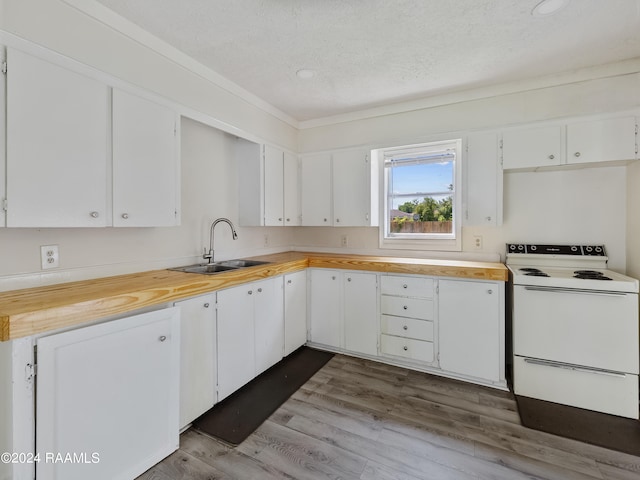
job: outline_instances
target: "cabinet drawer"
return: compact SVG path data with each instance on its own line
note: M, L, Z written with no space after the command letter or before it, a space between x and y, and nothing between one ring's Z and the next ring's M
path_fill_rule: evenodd
M381 293L388 295L397 295L418 297L431 298L433 297L434 283L433 279L429 278L398 276L381 276Z
M383 295L381 297L381 313L395 316L415 318L426 320L433 320L434 316L433 300L400 297Z
M410 318L406 318L383 315L382 318L382 333L396 336L428 341L433 341L433 322L429 321Z
M433 362L434 358L434 350L433 343L424 341L381 334L381 350L383 354L403 357L426 362Z

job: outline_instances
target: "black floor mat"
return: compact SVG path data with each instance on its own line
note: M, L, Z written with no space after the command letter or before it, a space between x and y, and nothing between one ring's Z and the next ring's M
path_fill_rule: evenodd
M516 396L519 412L522 422L526 427L569 438L640 457L640 421L540 400L521 396Z
M193 427L202 432L232 445L238 445L265 421L270 415L323 366L332 358L334 354L313 349L306 347L302 347L294 352L216 405L210 410L194 421Z

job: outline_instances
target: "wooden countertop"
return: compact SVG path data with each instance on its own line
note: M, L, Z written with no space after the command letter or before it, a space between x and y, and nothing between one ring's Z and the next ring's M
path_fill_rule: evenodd
M235 270L213 275L194 274L165 270L158 270L12 291L0 293L0 341L5 341L84 323L113 315L124 314L137 309L175 301L252 281L302 270L308 267L344 269L466 278L478 280L507 281L508 272L505 266L499 263L404 258L295 252L286 252L250 258L273 262L267 265Z

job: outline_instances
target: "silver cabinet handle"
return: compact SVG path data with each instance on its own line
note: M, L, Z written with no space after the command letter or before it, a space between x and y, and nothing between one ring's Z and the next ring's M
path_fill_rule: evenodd
M128 219L129 218L129 214L128 213L124 213L120 216L124 219Z
M403 308L405 310L409 309L408 308L408 306L404 305Z
M209 308L210 304L209 303L205 303L204 306L204 308Z
M575 152L574 155L576 157L580 157L581 155L581 153L579 152Z
M287 282L288 284L292 284L292 280L288 280Z
M340 221L339 217L338 219L337 217L336 222L339 223Z
M530 364L565 369L590 373L606 375L625 378L627 376L623 373L605 369L593 367L583 366L548 360L533 358L524 358L525 362Z
M553 160L555 157L556 156L552 154L548 156L549 159Z
M287 218L286 221L289 222L290 222L290 218Z
M262 292L262 288L258 288L257 292L258 290L258 293L260 293Z
M251 291L250 289L248 292L249 295L252 295L253 293L252 289Z
M491 222L492 218L491 216L487 216L486 219L488 222Z
M408 326L406 325L404 325L403 328L403 330L406 330L404 331L408 330Z
M331 277L333 281L334 280L336 279L336 276L333 276Z
M404 351L407 351L408 349L407 345L406 347L405 345L403 348Z
M487 292L489 293L487 294L492 294L493 292L492 288L491 290L490 288Z
M324 222L327 222L327 218L324 218Z
M283 219L282 218L278 218L278 221L282 221Z
M576 289L561 287L530 286L526 286L523 288L527 291L533 291L551 293L565 293L583 295L591 295L602 296L617 297L621 298L626 296L628 293L620 292L613 292L594 290Z
M159 337L159 341L162 342L166 341L167 337L163 335Z
M403 284L403 286L402 286L405 290L406 288L407 290L408 286L407 284Z
M350 277L346 280L349 282L353 281L352 280Z
M99 212L95 211L91 211L93 212L90 212L90 216L93 218L98 218L99 216Z

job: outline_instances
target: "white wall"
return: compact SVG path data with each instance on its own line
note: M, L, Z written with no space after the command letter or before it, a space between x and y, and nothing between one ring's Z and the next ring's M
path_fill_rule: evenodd
M545 172L507 173L504 177L504 221L502 227L463 227L463 253L411 252L415 256L438 256L487 259L504 258L505 242L604 243L609 253L611 268L623 272L627 267L627 250L630 243L640 244L640 220L632 237L627 236L627 166ZM335 124L302 129L299 138L301 153L356 146L380 147L416 143L449 133L453 136L465 131L491 129L537 121L635 109L640 106L640 73L615 76L482 99L466 101ZM404 253L378 249L378 229L296 229L296 248L346 252L364 250L370 254L391 255ZM483 235L483 249L479 251L473 247L472 235ZM340 241L343 234L349 235L349 247L340 249ZM634 269L640 273L640 253L638 253ZM640 209L640 198L636 198L634 207Z

